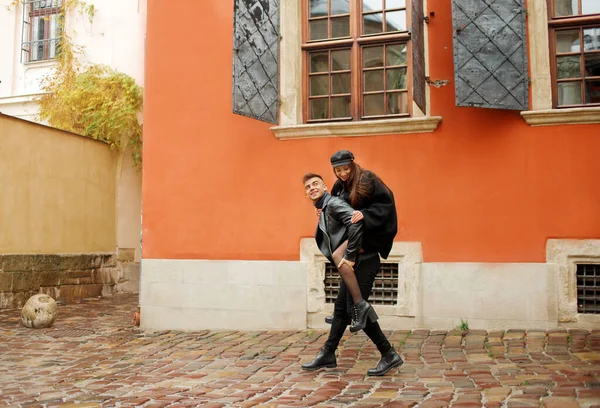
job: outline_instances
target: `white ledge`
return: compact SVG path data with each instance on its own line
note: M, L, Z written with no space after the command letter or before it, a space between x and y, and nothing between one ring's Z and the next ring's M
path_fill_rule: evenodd
M436 116L432 117L404 118L367 121L341 122L335 122L312 124L308 124L285 126L276 126L270 128L278 139L283 140L309 138L334 137L352 137L382 135L397 134L420 133L426 133L433 132L438 126L443 117Z
M23 103L35 102L42 96L47 92L41 92L39 93L26 94L16 95L4 96L0 97L0 105L20 104Z
M521 112L521 115L526 122L532 126L544 126L568 124L589 124L600 123L600 107L591 107L587 108L579 108L559 109L539 110L525 111Z

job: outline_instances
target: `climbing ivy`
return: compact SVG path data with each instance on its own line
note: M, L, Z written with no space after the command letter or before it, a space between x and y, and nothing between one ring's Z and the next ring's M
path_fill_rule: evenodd
M42 87L43 94L39 99L40 111L39 116L41 120L46 120L51 126L106 142L113 148L124 150L127 146L131 146L134 165L140 168L142 160L142 127L140 121L143 104L143 90L132 77L101 64L80 64L75 55L82 52L82 48L75 48L64 27L60 27L60 51L56 59L57 64L52 73L43 80ZM78 8L92 21L96 11L95 7L80 0L64 0L61 12L64 16L70 10ZM12 6L22 4L24 0L13 0ZM62 25L66 19L60 18Z

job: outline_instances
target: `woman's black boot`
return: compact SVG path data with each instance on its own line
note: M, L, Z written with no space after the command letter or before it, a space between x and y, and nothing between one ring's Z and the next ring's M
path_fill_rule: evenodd
M322 368L333 368L337 367L337 363L335 353L326 349L322 349L313 361L309 363L302 364L302 369L311 371L316 370Z
M354 319L350 327L350 332L356 332L364 329L368 321L374 322L377 321L378 317L371 305L365 300L362 300L353 306Z
M388 352L382 354L382 356L376 367L376 368L368 370L367 374L371 376L382 376L388 372L392 369L399 366L403 364L403 361L392 347Z

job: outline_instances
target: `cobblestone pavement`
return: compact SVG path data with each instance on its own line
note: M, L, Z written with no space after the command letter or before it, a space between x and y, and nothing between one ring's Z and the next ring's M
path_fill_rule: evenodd
M53 328L45 329L27 329L19 325L20 310L0 310L0 406L19 407L117 407L122 406L167 407L281 407L346 407L548 407L563 408L600 406L600 330L502 331L395 331L387 334L405 361L405 365L383 377L366 377L366 370L375 366L379 358L378 352L363 334L346 335L338 354L338 368L307 372L300 369L301 363L312 359L324 341L325 331L185 332L144 332L132 326L132 314L137 304L137 296L120 295L105 299L96 299L59 307L59 316Z

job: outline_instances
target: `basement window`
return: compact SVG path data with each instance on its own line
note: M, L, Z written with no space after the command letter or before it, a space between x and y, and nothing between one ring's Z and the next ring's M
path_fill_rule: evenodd
M577 309L578 313L591 314L600 314L600 264L577 264L576 267L577 289Z
M369 298L369 302L374 305L397 305L398 299L398 276L399 274L398 263L388 263L381 263L381 267L379 272L375 279L372 292ZM324 286L326 297L326 303L334 303L339 291L341 278L335 266L330 263L326 263L325 270ZM600 267L599 269L599 277L600 275Z

